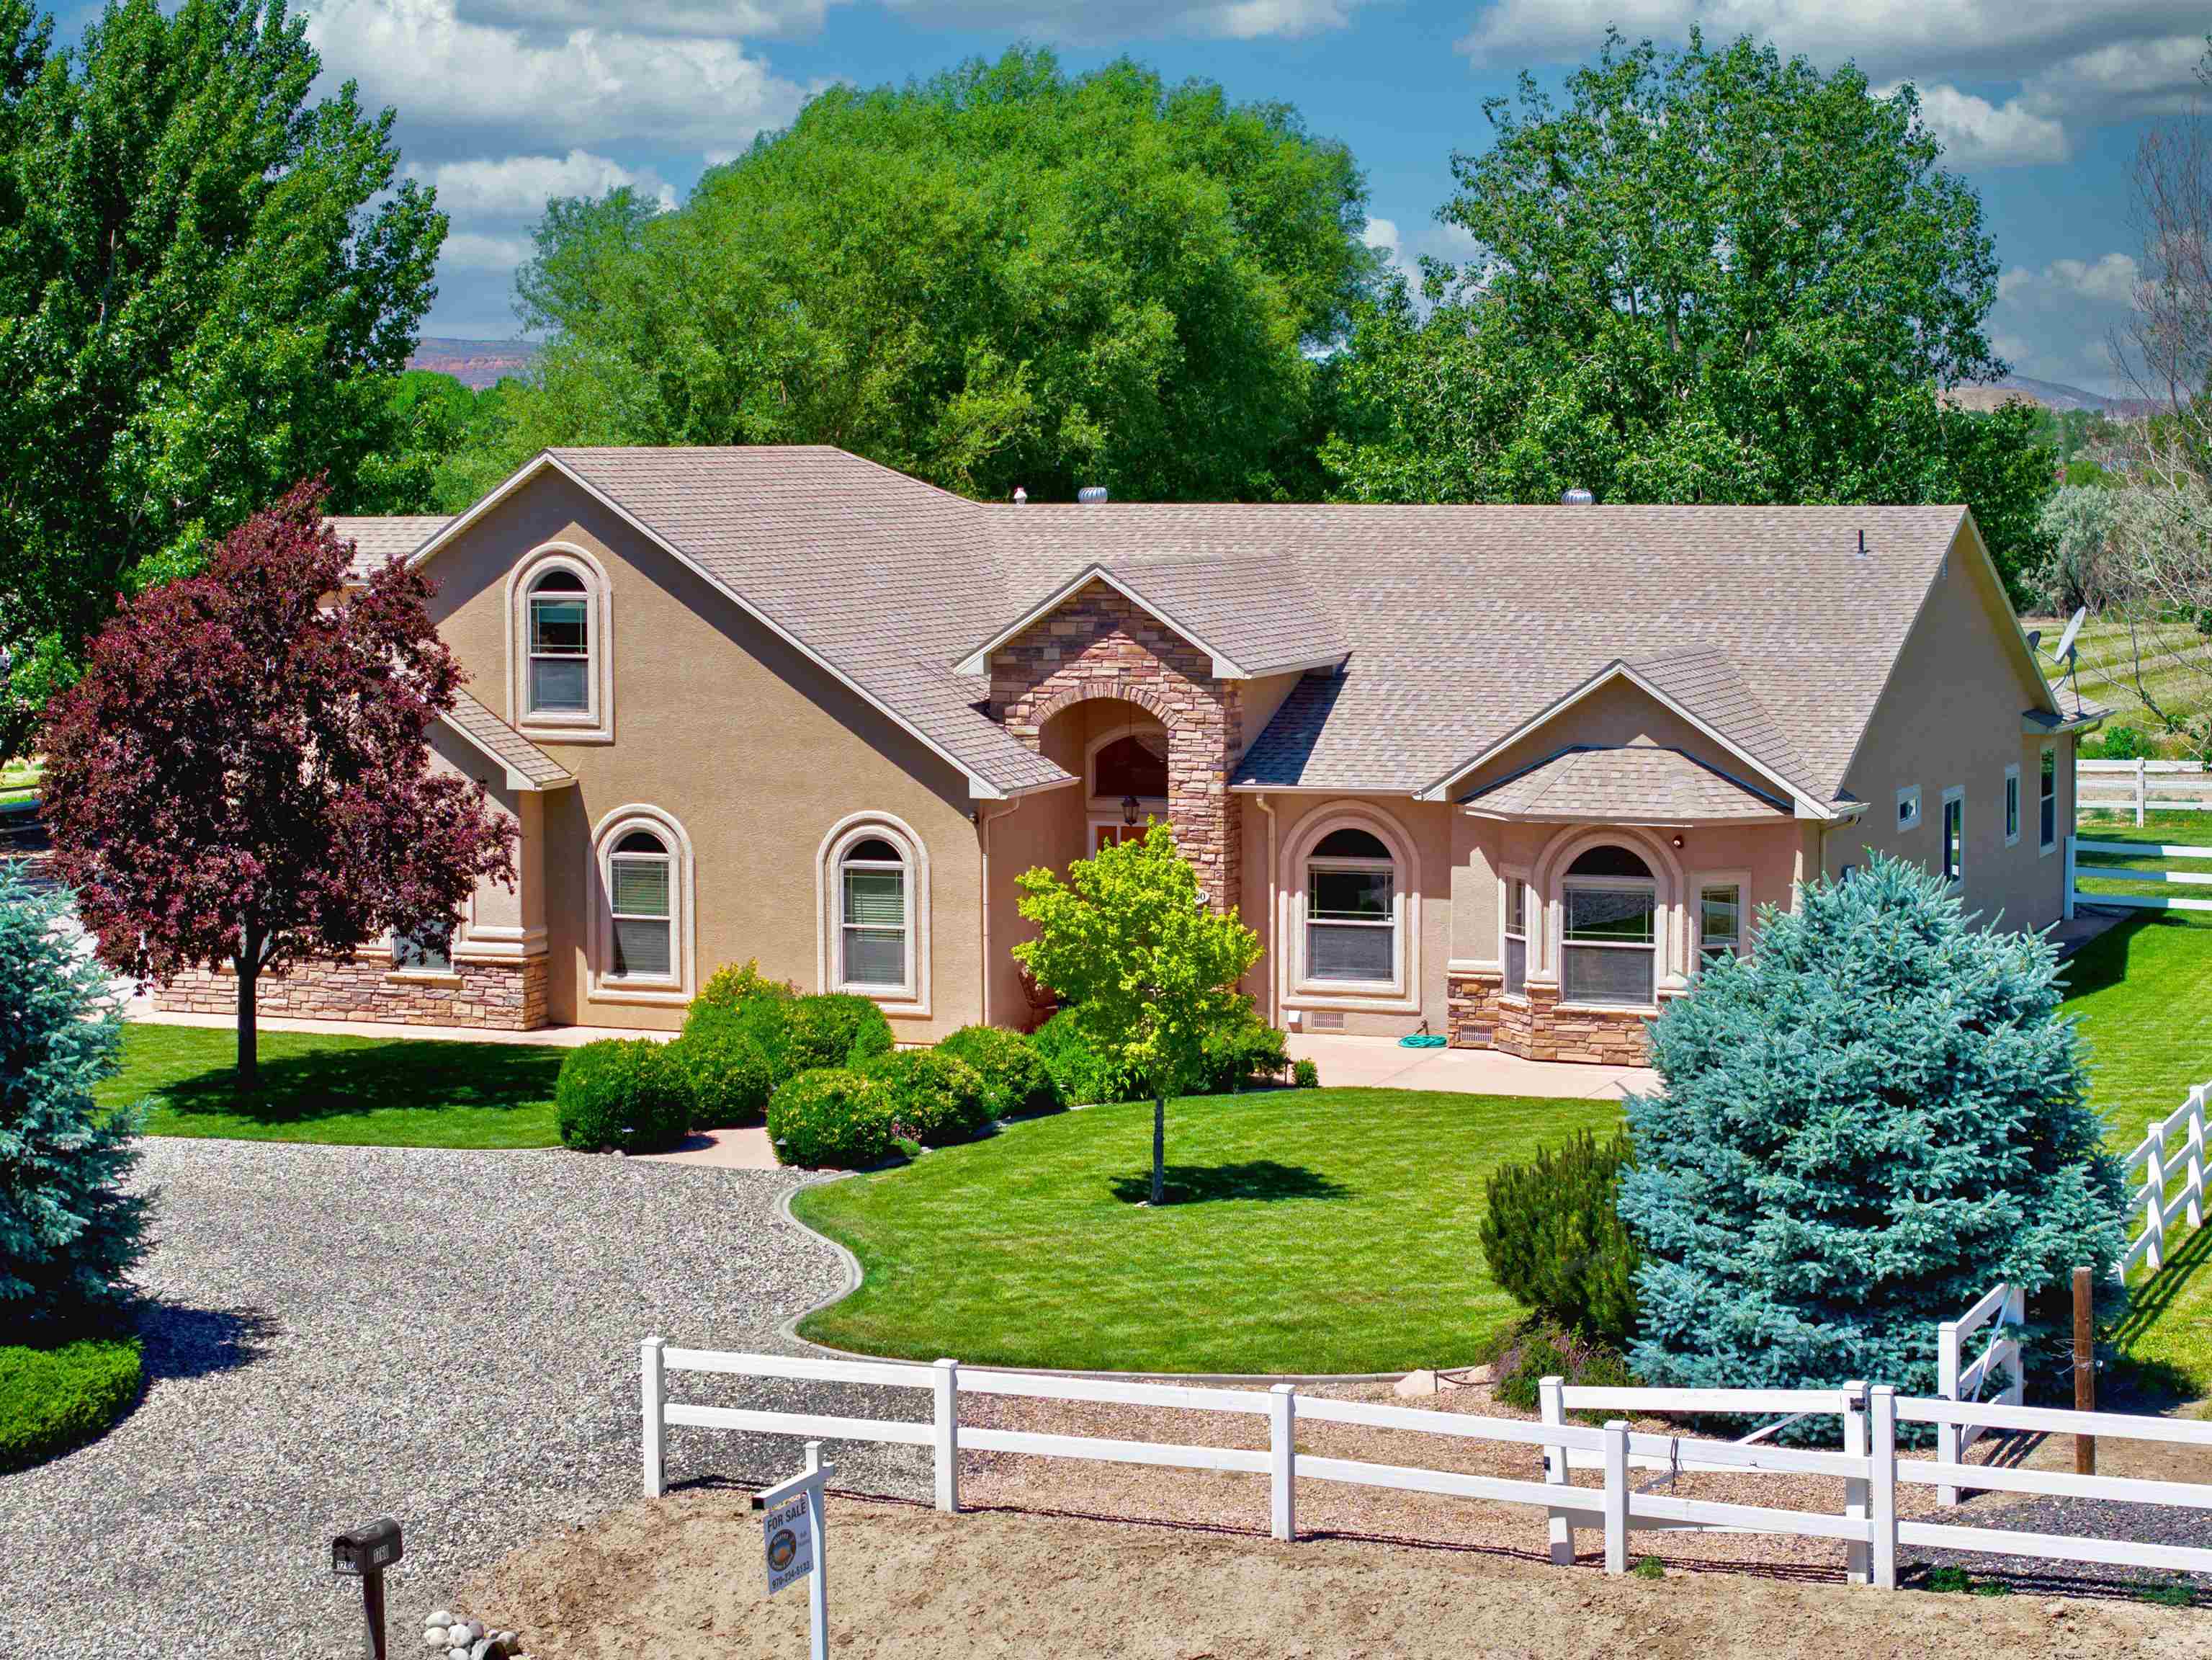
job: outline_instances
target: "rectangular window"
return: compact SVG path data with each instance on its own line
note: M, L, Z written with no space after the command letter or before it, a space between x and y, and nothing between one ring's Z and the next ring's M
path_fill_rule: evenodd
M451 972L449 931L428 931L416 935L396 935L392 943L392 963L395 971L442 974Z
M532 597L529 604L530 638L529 652L530 707L532 713L571 714L589 712L588 600L583 595L572 597Z
M2057 845L2057 769L2055 748L2047 745L2041 751L2039 761L2039 844L2042 851L2049 852Z
M2005 777L2004 811L2004 838L2007 847L2016 845L2021 835L2021 783L2020 767L2016 763L2007 767Z
M673 977L672 876L670 861L665 854L617 854L610 861L613 935L614 976L620 978L666 979Z
M1571 883L1564 890L1561 953L1562 996L1567 1002L1643 1006L1651 1005L1656 996L1656 891L1650 884L1591 885Z
M1504 928L1504 990L1511 995L1525 994L1528 946L1527 930L1527 885L1516 878L1506 882L1506 903Z
M1956 883L1963 879L1964 838L1964 804L1962 788L1955 787L1945 793L1942 803L1942 845L1943 874L1947 880Z
M855 986L897 988L905 984L906 904L904 873L901 870L860 869L848 866L843 871L842 959L844 983Z
M1921 792L1917 785L1899 789L1897 794L1896 827L1900 831L1916 828L1921 821Z
M1388 866L1316 864L1309 866L1305 974L1308 980L1388 984L1394 980L1395 962L1394 873Z
M1741 887L1735 884L1704 885L1699 897L1699 946L1701 963L1723 957L1741 954L1742 937Z

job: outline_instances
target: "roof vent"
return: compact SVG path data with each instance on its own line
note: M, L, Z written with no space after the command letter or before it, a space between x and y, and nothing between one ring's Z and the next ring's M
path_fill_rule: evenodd
M1108 490L1104 486L1085 486L1079 489L1077 500L1079 503L1088 505L1105 503L1109 498Z
M1017 486L1012 494L1012 502L1016 505L1024 505L1028 500L1028 495L1025 488Z
M1594 505L1595 498L1593 492L1587 488L1577 486L1568 489L1561 496L1562 505L1580 506Z

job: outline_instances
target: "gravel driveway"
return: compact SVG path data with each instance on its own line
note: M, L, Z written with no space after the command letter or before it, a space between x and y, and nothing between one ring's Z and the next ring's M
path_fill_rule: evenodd
M153 1140L140 1178L158 1190L159 1246L146 1268L148 1391L136 1411L97 1444L0 1482L0 1656L357 1655L358 1588L326 1573L330 1535L385 1512L404 1522L407 1559L389 1579L394 1654L416 1650L423 1614L471 1571L526 1538L590 1517L639 1491L637 1344L647 1334L708 1347L787 1348L776 1327L843 1283L835 1253L776 1215L774 1202L798 1177L543 1152L483 1152ZM670 1437L670 1475L764 1484L798 1467L792 1440L677 1429ZM684 1378L684 1398L806 1402L819 1410L878 1416L926 1416L926 1394ZM926 1494L927 1470L919 1449L840 1445L840 1487Z

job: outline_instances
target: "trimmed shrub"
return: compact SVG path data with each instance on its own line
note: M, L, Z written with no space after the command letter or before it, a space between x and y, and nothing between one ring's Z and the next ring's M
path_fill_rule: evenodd
M982 1134L991 1122L981 1073L961 1059L939 1049L898 1051L862 1061L855 1069L884 1083L890 1093L893 1137L933 1147L969 1140Z
M1633 1335L1636 1314L1635 1277L1640 1256L1617 1211L1621 1170L1632 1161L1632 1147L1620 1132L1601 1144L1585 1129L1559 1145L1541 1148L1530 1163L1502 1164L1488 1177L1480 1236L1492 1275L1517 1302L1571 1330L1582 1330L1620 1346Z
M954 1031L939 1043L937 1050L966 1062L981 1075L986 1107L994 1119L1054 1111L1062 1104L1052 1077L1034 1044L1022 1034L988 1025L969 1025Z
M894 1148L892 1093L886 1081L850 1068L833 1067L805 1072L781 1085L770 1100L766 1120L769 1136L780 1163L813 1168L857 1168L881 1162Z
M1073 1017L1075 1011L1065 1008L1048 1019L1030 1039L1062 1101L1073 1106L1136 1100L1141 1094L1134 1079L1088 1044Z
M740 964L726 964L716 970L708 979L690 1006L692 1015L707 1009L732 1010L763 999L787 1003L798 996L797 988L788 982L771 980L760 974L756 958Z
M1246 1081L1278 1081L1290 1067L1285 1032L1267 1025L1260 1017L1250 998L1245 996L1236 1013L1211 1027L1203 1039L1206 1091L1218 1093L1239 1090Z
M673 1049L687 1079L691 1096L691 1128L720 1128L761 1123L778 1080L768 1054L747 1030L742 1009L732 1005L695 1006Z
M788 1006L787 1055L795 1072L828 1067L847 1067L893 1051L894 1041L889 1021L871 999L856 994L833 993L801 996Z
M692 1107L690 1084L675 1045L641 1039L600 1039L571 1050L562 1061L556 1085L556 1120L563 1144L580 1151L661 1152L680 1142L690 1127Z
M1292 1064L1292 1086L1301 1089L1316 1089L1321 1086L1316 1062L1309 1058L1300 1058Z
M82 1340L54 1347L0 1347L0 1473L26 1468L96 1439L126 1412L138 1398L142 1379L142 1352L137 1340Z

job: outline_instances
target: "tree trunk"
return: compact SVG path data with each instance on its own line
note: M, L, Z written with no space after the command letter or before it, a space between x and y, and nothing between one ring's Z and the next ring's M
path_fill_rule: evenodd
M259 953L258 942L250 942L248 950L240 953L235 961L238 989L234 1088L241 1091L253 1088L258 1080L258 1041L256 1018L256 996Z
M1157 1095L1155 1100L1152 1141L1152 1163L1150 1201L1155 1207L1164 1204L1164 1118L1166 1101L1164 1095Z

